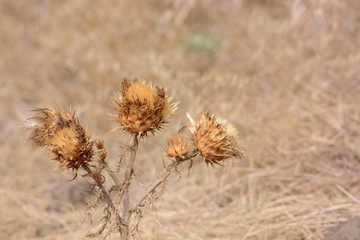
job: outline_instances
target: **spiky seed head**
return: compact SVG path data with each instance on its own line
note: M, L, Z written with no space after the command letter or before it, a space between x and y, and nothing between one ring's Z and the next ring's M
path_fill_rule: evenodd
M169 157L174 158L179 157L183 158L189 155L190 149L189 145L188 144L184 138L183 135L179 134L178 135L172 136L169 141L168 144L168 146L166 150L168 158Z
M35 147L44 147L44 150L55 154L54 160L58 161L60 165L70 169L77 169L88 163L91 159L93 155L93 143L87 134L85 129L73 113L61 109L57 110L45 108L41 108L36 110L35 109L36 115L30 119L34 122L31 127L31 131L30 139Z
M114 107L117 112L117 116L113 119L119 123L119 127L116 129L122 129L132 134L138 134L138 136L144 136L149 132L154 133L154 130L161 129L166 122L169 116L173 114L176 109L176 103L170 103L171 98L166 96L164 88L154 87L138 79L131 81L127 79L124 79L121 84L121 88L114 102Z
M236 131L234 127L223 119L216 119L214 115L210 115L209 113L204 113L196 123L188 114L188 116L192 125L189 130L192 134L192 140L199 154L202 155L204 161L208 164L220 164L220 162L229 158L242 158L243 155L240 149Z

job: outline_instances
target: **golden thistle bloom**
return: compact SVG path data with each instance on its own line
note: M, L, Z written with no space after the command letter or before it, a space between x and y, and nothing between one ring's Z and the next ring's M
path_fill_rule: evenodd
M123 129L132 134L138 134L139 137L146 134L149 131L154 134L155 129L161 129L166 122L167 118L176 110L176 104L170 104L171 99L170 97L166 97L164 89L159 87L153 87L142 82L137 79L131 81L124 79L121 84L121 88L120 92L115 100L114 107L118 115L114 120L118 122L121 125L116 129Z
M32 130L30 138L34 145L40 147L44 147L46 151L56 154L54 160L57 160L60 164L60 166L65 166L66 168L77 169L87 164L91 159L93 155L93 144L85 129L74 115L73 113L67 112L61 109L57 111L52 109L44 108L36 109L37 115L30 119L33 121L31 128Z
M190 149L187 143L182 135L178 134L179 135L173 136L171 137L168 143L168 146L166 150L167 152L167 156L172 158L181 157L183 158L184 157L188 156Z
M202 155L204 161L208 164L219 164L219 162L229 158L242 158L242 151L240 150L238 141L236 135L237 134L235 128L224 120L215 118L214 115L210 115L209 113L204 113L196 123L188 114L188 116L193 126L189 129L192 134L192 139L193 143L197 149L198 153Z

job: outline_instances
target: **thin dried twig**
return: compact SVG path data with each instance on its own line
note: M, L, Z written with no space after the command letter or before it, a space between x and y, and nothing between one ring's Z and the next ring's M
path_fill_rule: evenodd
M96 177L96 174L90 169L88 165L84 165L83 167L88 173L90 177L92 177L96 184L100 189L104 198L108 205L113 211L116 216L116 218L120 225L123 225L123 220L118 213L116 208L113 202L109 196L100 179L101 178ZM122 229L123 228L119 227L120 234L122 234Z
M121 183L119 179L110 168L107 163L105 167L106 170L109 174L112 179L117 186L118 187L122 186L121 185Z
M100 189L103 195L105 200L112 209L112 210L116 210L115 206L112 201L102 184L99 180L100 179L96 178L96 174L87 166L89 165L86 165L82 167L88 172L89 176L93 178L93 179L96 183L96 184Z
M153 183L145 192L134 205L130 211L130 215L134 212L138 211L137 210L141 205L162 183L164 183L174 170L176 170L177 166L183 162L187 160L189 160L195 156L195 153L193 153L189 156L185 158L178 157L170 164L166 167L166 173L160 178Z

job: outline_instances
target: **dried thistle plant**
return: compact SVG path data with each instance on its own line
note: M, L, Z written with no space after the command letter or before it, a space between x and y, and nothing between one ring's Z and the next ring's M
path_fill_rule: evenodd
M165 123L167 123L167 118L175 112L177 103L171 104L170 102L172 98L165 95L165 90L160 87L153 87L149 84L147 84L143 81L136 79L131 81L124 79L121 85L121 89L115 100L114 107L117 112L117 116L113 119L119 123L118 129L122 129L131 134L135 134L139 137L145 136L149 132L154 133L155 130L162 128Z
M32 120L31 129L30 127L31 133L29 138L32 142L34 147L43 147L44 151L51 152L56 156L53 159L59 162L59 167L65 167L65 170L73 169L76 173L74 179L75 179L79 169L83 169L86 173L84 176L92 178L99 189L101 193L96 201L97 201L101 198L105 200L108 206L105 210L108 216L116 215L116 220L120 226L122 221L113 202L110 197L108 191L103 187L104 178L101 172L102 168L97 168L94 164L98 163L100 165L105 166L105 159L107 154L102 141L96 141L96 147L98 150L98 157L97 161L94 161L94 150L93 148L94 142L73 112L66 111L61 108L57 109L41 108L35 110L36 115L28 120Z
M215 164L219 164L226 159L231 158L242 158L242 153L239 146L236 129L229 123L223 119L218 119L208 113L204 113L201 117L196 123L189 114L187 115L192 125L190 131L192 134L191 138L197 150L197 154L200 154L203 158L204 162L211 165Z
M205 112L196 122L188 114L191 124L180 129L189 129L187 135L183 132L170 137L164 154L172 161L165 168L164 173L145 190L144 194L137 199L131 199L129 192L133 178L137 150L140 139L146 137L148 132L155 134L156 130L162 129L176 109L177 103L171 103L171 97L166 96L164 88L156 87L137 79L133 80L124 79L121 84L121 88L114 99L113 106L117 114L112 117L119 125L115 130L121 129L130 135L130 144L120 151L127 151L129 155L123 171L113 171L107 163L107 153L104 146L104 142L100 140L93 140L72 111L66 111L61 108L57 109L42 108L35 110L35 116L31 118L31 133L29 138L35 147L41 147L46 151L54 154L54 160L58 161L60 166L75 171L77 177L78 171L84 171L83 176L92 179L98 190L94 195L87 208L99 207L99 202L105 201L103 223L96 233L86 235L90 237L100 237L105 238L113 232L119 232L121 239L133 238L138 231L139 224L146 208L160 197L165 189L167 179L172 173L177 172L177 168L181 163L188 162L191 168L194 157L201 155L206 164L219 164L229 158L242 158L242 151L240 150L234 127L225 121ZM109 190L104 187L105 182L109 183L110 178L112 182ZM109 179L105 179L104 170L108 173Z
M53 109L42 108L34 111L38 114L31 119L34 120L32 131L30 138L32 141L34 146L44 147L46 151L56 154L54 160L58 161L60 164L68 169L77 169L86 165L90 162L93 156L93 143L88 136L84 127L80 123L73 113L64 111L62 108L57 111Z

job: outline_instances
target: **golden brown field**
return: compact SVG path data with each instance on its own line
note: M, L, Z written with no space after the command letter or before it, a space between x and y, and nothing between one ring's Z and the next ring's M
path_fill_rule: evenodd
M90 230L90 223L85 220L86 192L87 183L81 177L70 182L72 174L55 169L57 164L49 159L49 154L33 149L26 140L25 120L33 114L30 110L40 107L71 106L94 137L102 138L109 153L108 161L115 163L119 153L120 144L129 142L127 136L120 132L110 133L117 124L109 120L109 113L114 113L109 102L123 77L140 77L164 87L181 104L173 120L164 131L141 142L137 162L133 195L141 194L143 186L157 178L162 171L162 158L168 135L189 123L185 113L196 116L207 110L228 120L236 126L245 154L244 160L229 161L225 167L207 167L198 160L188 176L186 166L182 170L181 179L174 175L163 197L147 213L141 225L142 239L322 239L331 227L359 214L360 210L360 11L360 2L356 0L288 1L277 0L235 1L169 1L51 1L1 0L0 5L0 205L0 239L30 239L45 240L82 239ZM94 212L94 228L101 213Z

